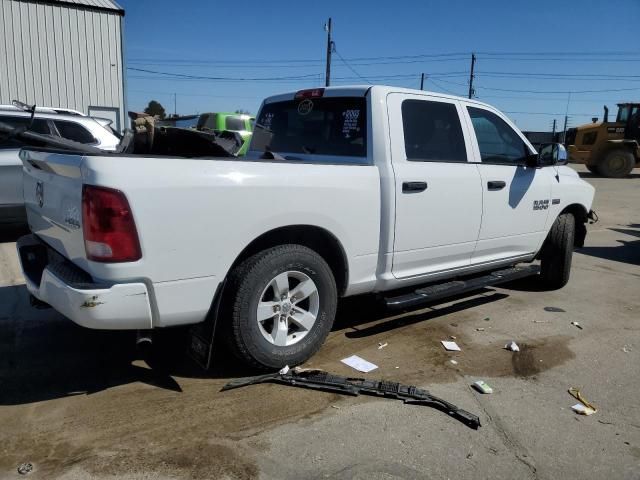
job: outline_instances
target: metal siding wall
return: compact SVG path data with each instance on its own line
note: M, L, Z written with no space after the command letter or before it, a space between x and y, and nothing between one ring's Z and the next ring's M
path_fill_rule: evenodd
M0 0L0 103L6 104L15 99L41 105L71 108L87 113L89 106L120 108L120 126L124 126L125 111L123 85L121 16L116 13L92 11L87 9L11 0Z

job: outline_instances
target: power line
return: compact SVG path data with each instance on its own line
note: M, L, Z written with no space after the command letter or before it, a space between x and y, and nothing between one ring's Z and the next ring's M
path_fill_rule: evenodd
M363 80L368 83L373 83L366 78L359 74L341 55L334 46L334 51L336 54L346 67L348 67L350 71L354 73L357 77Z
M208 80L220 80L243 81L260 81L283 80L303 80L312 77L316 77L318 74L312 74L295 76L273 77L242 78L236 77L216 77L197 75L176 73L174 72L166 72L143 69L132 67L127 67L127 70L129 70L159 75L163 75L171 77Z

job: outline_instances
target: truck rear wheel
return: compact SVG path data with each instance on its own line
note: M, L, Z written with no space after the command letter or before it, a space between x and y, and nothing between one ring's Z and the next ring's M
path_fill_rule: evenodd
M598 165L598 169L601 175L611 178L622 178L628 176L635 166L635 159L632 153L626 150L618 149L619 150L614 150L608 153L604 159Z
M597 165L594 164L592 165L587 164L586 167L590 172L596 175L600 175L600 173Z
M323 258L314 251L301 245L283 245L263 251L247 259L232 271L228 285L230 294L226 310L231 317L227 337L231 348L239 359L251 366L263 369L277 369L302 363L313 355L321 346L331 329L335 316L337 304L337 290L334 277L330 268Z
M565 213L558 216L551 229L543 245L540 257L541 259L541 279L544 286L553 290L561 288L565 286L569 280L570 274L575 233L575 219L573 215L569 213Z

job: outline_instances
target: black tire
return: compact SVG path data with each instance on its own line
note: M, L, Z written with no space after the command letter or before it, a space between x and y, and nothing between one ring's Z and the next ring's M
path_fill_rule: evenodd
M230 274L225 296L226 337L232 352L243 362L252 367L262 369L280 369L286 365L293 366L302 363L312 356L320 348L330 331L335 317L337 305L337 290L334 277L330 268L324 259L314 251L304 246L289 244L268 249L252 256L236 267ZM318 310L314 324L297 343L285 346L278 346L265 339L264 324L259 324L257 311L258 305L265 290L275 294L275 290L269 291L269 283L283 272L291 272L302 273L312 280L317 292ZM271 328L276 328L274 318Z
M565 286L569 280L574 246L575 228L575 219L573 215L569 213L564 213L559 216L554 223L543 245L540 257L541 259L541 280L543 285L547 288L552 290L559 289Z
M586 165L586 168L592 173L596 175L600 175L600 172L597 165L593 164L595 165Z
M622 178L628 176L635 166L635 159L632 153L626 150L620 149L610 151L598 164L598 170L602 176L610 178Z

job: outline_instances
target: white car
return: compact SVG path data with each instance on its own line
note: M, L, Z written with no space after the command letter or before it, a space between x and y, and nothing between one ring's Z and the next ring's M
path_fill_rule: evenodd
M29 292L82 326L99 329L150 329L199 323L215 315L219 331L243 361L267 369L302 363L320 347L332 327L338 298L377 291L391 308L405 308L451 294L539 272L536 266L513 267L540 258L540 281L549 288L560 288L568 282L573 248L583 244L595 190L564 164L567 154L560 145L548 145L539 155L508 118L487 104L452 96L384 86L357 86L307 90L270 97L263 102L247 158L189 158L60 153L29 148L21 151L25 172L24 193L32 235L19 239L18 247Z
M120 140L109 127L109 121L85 116L73 110L65 109L56 109L49 107L38 107L30 130L37 133L74 140L106 150L115 150ZM22 163L18 154L24 143L14 138L9 140L0 133L0 225L26 225L26 216L22 192ZM10 105L0 105L0 122L13 127L30 125L30 113Z

